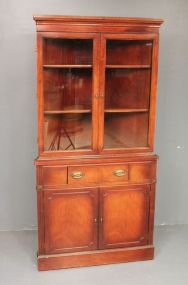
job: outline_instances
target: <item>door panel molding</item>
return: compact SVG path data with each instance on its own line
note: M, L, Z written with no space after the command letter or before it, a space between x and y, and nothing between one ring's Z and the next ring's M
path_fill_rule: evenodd
M50 254L55 253L71 252L97 249L97 239L98 232L97 234L98 226L97 228L98 214L97 206L98 202L98 189L92 188L86 188L82 189L73 189L63 190L62 192L52 191L45 191L45 197L45 252Z

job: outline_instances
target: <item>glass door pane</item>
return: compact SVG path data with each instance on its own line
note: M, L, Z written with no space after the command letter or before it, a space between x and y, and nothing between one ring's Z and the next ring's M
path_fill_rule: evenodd
M152 41L144 40L110 40L112 39L106 41L106 55L105 78L105 96L104 119L104 148L125 148L148 147L148 142L149 114L150 98L151 65L152 53Z
M44 103L44 151L66 151L90 149L92 148L92 85L93 63L93 39L55 39L45 38L43 42L43 81Z

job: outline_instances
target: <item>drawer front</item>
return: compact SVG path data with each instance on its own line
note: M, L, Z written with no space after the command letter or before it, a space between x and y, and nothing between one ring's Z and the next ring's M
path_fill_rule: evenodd
M122 183L126 182L135 183L150 182L156 178L156 162L135 162L133 163L121 164L91 165L65 166L43 166L41 173L40 184L44 186L59 186L69 184L74 185L78 185L110 183Z
M141 162L137 163L130 163L129 166L129 178L131 182L142 182L155 179L156 177L156 163L152 162Z
M97 183L104 183L113 182L115 183L124 182L128 180L128 165L122 164L124 165L102 165L76 166L72 166L68 167L68 183L76 185L80 184Z
M63 185L67 184L67 167L61 166L45 166L43 167L42 168L42 184L48 186L57 185Z

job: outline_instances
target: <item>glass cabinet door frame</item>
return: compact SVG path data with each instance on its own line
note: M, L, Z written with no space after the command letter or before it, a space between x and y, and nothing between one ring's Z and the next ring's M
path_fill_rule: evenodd
M158 52L159 40L158 34L154 34L150 33L146 34L128 34L123 33L119 34L101 34L101 45L100 47L101 51L100 74L100 94L99 98L100 102L99 107L99 114L100 118L99 125L99 152L102 154L133 152L149 152L153 151L154 137L155 120L156 104L157 74L158 66ZM148 147L141 147L119 148L108 148L104 149L104 116L105 94L105 82L106 80L105 76L106 54L106 44L107 40L151 40L153 43L152 49L151 68L150 91L149 115L148 143Z
M100 64L99 60L100 34L98 33L83 33L75 32L77 33L65 32L38 32L37 35L37 86L38 108L38 136L39 156L51 156L68 155L72 155L93 154L97 153L98 145L98 108L99 86L99 64ZM89 39L93 40L92 57L93 55L92 66L92 116L91 149L86 150L82 149L78 150L70 150L66 151L62 150L58 151L45 151L44 148L44 101L43 78L43 40L47 38L52 39Z

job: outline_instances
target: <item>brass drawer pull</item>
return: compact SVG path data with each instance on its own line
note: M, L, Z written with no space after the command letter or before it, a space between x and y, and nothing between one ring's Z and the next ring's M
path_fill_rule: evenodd
M79 179L82 178L85 174L83 172L79 171L75 171L71 173L71 177L75 179Z
M113 174L116 176L120 177L125 175L127 171L122 169L118 169L118 170L113 171Z

